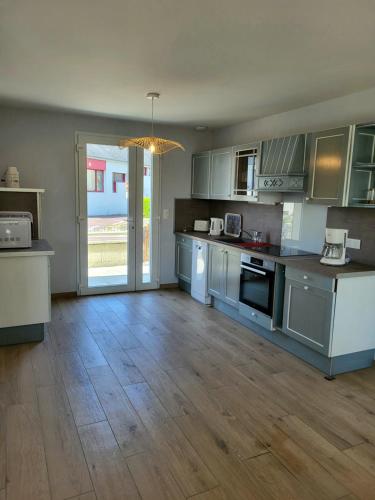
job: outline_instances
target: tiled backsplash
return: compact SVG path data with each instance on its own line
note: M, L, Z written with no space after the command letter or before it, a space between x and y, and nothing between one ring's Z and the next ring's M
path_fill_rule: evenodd
M217 217L224 218L225 213L234 213L242 215L242 226L244 230L255 230L262 231L269 242L273 244L280 245L281 238L282 218L282 205L262 205L250 204L245 202L231 201L222 201L212 200L210 203L210 217Z
M361 239L361 246L360 250L348 249L348 253L355 261L371 265L375 265L375 209L363 208L340 208L332 207L328 209L327 220L327 227L345 229L349 229L349 238Z
M174 227L176 232L181 232L185 230L192 230L193 228L194 220L199 219L203 220L207 220L211 217L210 212L210 203L208 200L190 199L175 199L174 223Z
M241 214L242 218L242 227L246 230L253 229L264 232L266 237L271 243L279 245L281 240L282 210L282 205L258 205L241 202L237 202L214 200L180 199L175 199L175 231L183 231L185 226L188 230L192 230L194 219L208 219L211 217L217 217L224 218L225 213L234 213Z

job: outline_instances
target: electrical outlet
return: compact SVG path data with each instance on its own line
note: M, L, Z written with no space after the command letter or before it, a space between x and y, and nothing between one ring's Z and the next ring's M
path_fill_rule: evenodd
M347 248L356 249L360 249L361 247L361 240L359 239L347 238Z

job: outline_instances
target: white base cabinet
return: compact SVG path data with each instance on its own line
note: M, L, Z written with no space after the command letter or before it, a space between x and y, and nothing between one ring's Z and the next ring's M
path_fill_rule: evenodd
M0 283L0 328L6 328L26 325L39 324L49 322L51 317L50 302L50 265L48 256L37 256L15 257L0 258L0 274L1 278Z

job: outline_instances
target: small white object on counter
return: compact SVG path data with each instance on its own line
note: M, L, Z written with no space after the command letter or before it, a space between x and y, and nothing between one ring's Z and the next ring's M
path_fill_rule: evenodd
M208 220L195 220L194 223L194 231L203 232L208 232L210 228L210 221Z
M220 236L224 228L224 220L220 218L211 218L210 221L210 229L209 234L212 236Z
M8 188L19 188L20 186L19 172L18 172L17 168L13 166L9 166L6 171L5 174L4 178L5 182L5 186Z

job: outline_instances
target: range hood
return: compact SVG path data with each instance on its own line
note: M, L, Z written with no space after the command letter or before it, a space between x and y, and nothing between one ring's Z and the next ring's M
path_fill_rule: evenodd
M300 134L291 136L264 141L262 142L260 170L257 176L257 187L258 191L288 192L300 192L304 191L305 168L305 148L306 138L304 134Z

